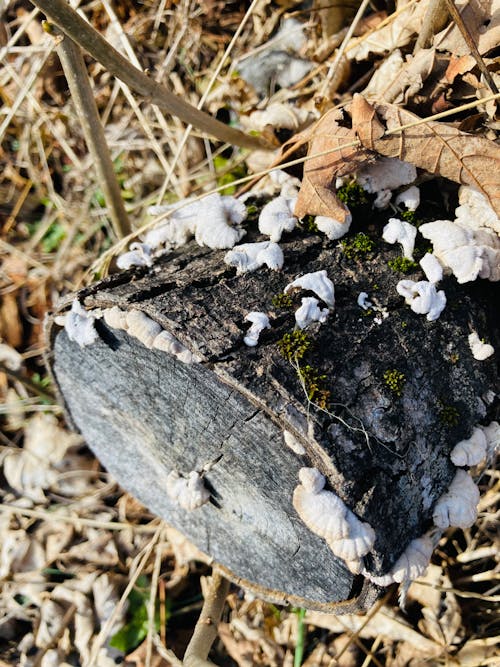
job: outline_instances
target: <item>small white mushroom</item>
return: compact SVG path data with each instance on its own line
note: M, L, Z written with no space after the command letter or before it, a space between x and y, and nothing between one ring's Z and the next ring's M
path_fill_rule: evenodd
M332 281L328 278L326 270L321 270L316 272L305 274L286 286L283 292L287 293L292 290L300 288L314 292L318 297L326 303L329 308L333 308L335 304L334 286Z
M472 466L477 465L485 459L487 451L487 442L486 435L481 427L475 427L470 438L462 440L455 446L451 452L450 457L455 466L461 467L466 466Z
M324 323L328 317L329 313L329 308L319 309L319 301L314 297L304 297L302 300L302 304L295 313L295 318L298 329L304 329L311 323L316 321L322 323Z
M397 206L401 204L405 206L407 210L411 211L415 211L418 207L420 203L420 192L418 186L412 186L397 195L395 201L395 205Z
M252 323L250 328L244 338L244 343L250 347L255 347L258 343L260 334L264 328L271 328L268 316L264 313L256 311L253 311L245 316L245 321L248 321Z
M394 582L402 583L412 581L423 575L428 567L434 547L433 539L428 535L424 535L411 541L405 550L398 559L387 574L379 576L372 575L364 570L363 574L378 586L388 586Z
M222 201L221 195L211 195L199 201L200 207L199 216L196 222L195 233L195 240L201 246L206 246L212 249L225 249L232 248L245 235L246 231L238 227L234 227L228 224L228 217L226 212L227 206Z
M383 210L388 207L392 197L392 191L389 189L383 189L378 191L375 199L373 203L374 208L381 210Z
M462 469L458 469L448 491L441 496L434 507L433 512L433 519L434 523L438 528L445 529L451 526L461 528L467 528L472 526L477 517L477 506L479 502L480 496L478 488L468 473Z
M460 206L455 210L456 220L457 223L469 223L471 220L476 228L482 227L491 229L500 236L500 220L495 212L483 194L469 186L461 186L459 190L459 202Z
M467 230L451 221L447 220L438 220L433 222L425 223L419 227L419 231L426 239L430 240L433 246L435 254L439 257L442 252L468 245L472 240L473 236L471 231Z
M426 277L429 282L435 284L442 280L443 276L443 269L439 261L435 255L431 253L426 253L419 262L422 269Z
M121 309L117 305L103 310L103 318L106 324L111 328L125 330L127 330L128 326L127 321L127 312Z
M384 226L382 238L387 242L392 244L399 243L402 245L404 257L410 260L413 260L413 253L417 231L416 227L407 222L394 218L390 218L388 224Z
M299 472L300 484L295 488L293 496L293 506L310 531L326 540L328 545L334 554L345 561L351 572L358 573L361 569L361 558L367 554L372 548L375 540L375 534L371 526L367 523L362 522L352 513L335 493L324 490L325 478L316 468L302 468Z
M130 244L130 250L127 252L119 256L116 261L118 268L125 270L135 266L139 267L144 266L150 267L153 263L153 259L151 255L152 251L152 247L145 243L133 242L135 243Z
M281 189L280 196L290 199L297 197L302 182L297 178L290 175L283 170L276 169L270 172L269 176L272 182L279 186Z
M285 430L283 433L285 445L290 448L293 452L300 456L305 455L306 451L304 447L300 441L296 438L294 434L289 431Z
M64 323L64 327L69 339L79 344L80 347L87 346L95 342L99 337L94 325L96 318L91 311L87 311L77 299L73 299L71 310L65 314Z
M491 345L484 342L480 340L478 334L474 330L468 337L468 342L474 358L481 361L486 359L493 355L495 350Z
M296 225L297 219L293 213L296 201L296 197L286 198L280 195L266 204L260 212L258 225L261 233L268 235L271 241L277 243L281 238L283 231L292 232Z
M224 256L225 263L236 268L238 274L254 271L264 265L273 270L279 270L283 267L284 259L283 253L278 244L270 241L251 243L237 245Z
M201 361L200 357L196 356L187 348L174 336L169 332L163 329L154 339L152 345L153 348L166 352L176 357L181 362L189 364Z
M361 170L357 172L356 179L359 184L367 191L371 193L379 192L382 190L392 190L411 183L416 179L417 173L416 168L413 164L402 161L396 158L380 157L375 161L367 164Z
M365 292L361 292L358 296L357 300L357 304L364 310L368 310L369 308L373 306L373 305L368 299L368 294Z
M210 492L205 488L203 480L196 471L190 472L187 478L180 476L176 470L172 470L169 474L166 481L166 491L170 499L174 501L176 505L187 511L191 511L205 504L210 499Z
M141 311L137 310L131 310L127 312L127 330L130 335L136 338L148 348L151 349L155 339L162 330L161 326Z
M494 455L500 447L500 425L497 421L493 421L487 426L480 426L484 433L486 437L487 443L487 456L489 457Z
M235 197L231 196L222 196L221 201L228 220L235 225L239 225L247 218L248 212L244 203Z
M324 216L317 216L314 221L319 231L323 232L329 240L336 240L344 236L349 230L352 220L352 215L348 214L344 223L340 222L332 218Z
M443 290L437 291L435 285L425 281L416 282L411 280L403 280L398 283L396 288L399 294L404 297L407 303L416 314L427 314L427 321L433 321L437 319L445 307L446 303L446 296Z

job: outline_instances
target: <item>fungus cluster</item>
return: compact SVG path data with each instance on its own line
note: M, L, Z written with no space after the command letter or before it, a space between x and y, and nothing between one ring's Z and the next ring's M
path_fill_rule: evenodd
M483 361L493 355L495 350L491 345L480 340L478 334L474 330L468 337L468 343L474 358L477 360Z
M389 572L383 575L373 575L365 570L362 574L375 584L383 587L388 586L393 582L404 583L412 581L424 574L428 566L435 546L432 538L428 533L411 541L407 547L391 568Z
M468 473L462 469L458 469L447 492L444 493L438 500L433 510L433 519L434 523L438 528L443 529L450 527L467 528L473 525L477 517L477 507L480 496L478 488Z
M175 469L169 473L166 482L166 489L168 497L177 505L181 508L187 511L193 511L209 501L210 497L210 492L206 488L202 479L198 472L192 471L185 477L181 476Z
M459 467L468 466L473 466L478 464L485 459L487 451L487 440L483 429L479 427L475 427L470 438L462 440L453 448L450 457L455 466Z
M437 319L445 307L446 303L446 296L444 290L436 291L435 284L425 281L402 280L398 283L396 288L398 293L405 298L406 303L409 304L412 311L418 314L425 314L428 321L433 321Z
M279 245L272 241L265 241L263 242L249 243L234 246L224 257L224 262L230 266L235 267L238 275L248 272L254 271L264 265L273 270L279 270L283 267L284 259L283 253Z
M396 218L390 218L388 223L383 230L383 239L387 242L392 244L397 243L401 244L403 250L403 254L405 258L413 261L413 254L417 230L415 226L407 222L402 221Z
M375 540L375 532L369 524L361 521L352 513L338 496L333 492L324 490L326 479L316 468L301 468L299 472L300 483L295 489L293 496L293 505L302 520L311 531L325 540L333 553L345 562L350 571L356 574L362 571L362 558L371 551Z
M162 215L166 213L171 213L169 219L148 232L144 238L144 243L154 249L162 245L170 247L179 247L194 237L199 246L206 246L213 249L230 249L247 233L240 226L247 216L247 210L243 202L231 196L222 196L216 193L192 202L187 202L181 206L177 203L172 205L149 207L148 212L153 215Z
M326 270L321 270L319 271L305 274L296 279L285 287L284 293L287 294L292 291L298 289L308 290L313 292L330 308L334 309L335 301L334 286L332 281L328 278Z
M138 339L146 348L164 351L174 356L181 362L190 364L201 360L171 334L162 328L160 324L154 321L141 311L137 310L124 311L116 306L105 309L86 310L76 298L69 312L55 317L56 324L64 327L69 339L83 347L93 343L99 338L95 325L95 321L102 318L109 328L124 330L131 336Z

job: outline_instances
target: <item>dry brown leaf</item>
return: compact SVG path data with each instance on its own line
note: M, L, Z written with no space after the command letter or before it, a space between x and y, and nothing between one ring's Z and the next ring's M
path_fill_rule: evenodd
M453 83L456 77L472 70L476 65L476 60L472 55L468 54L460 57L453 57L451 58L445 74L446 81L451 84Z
M469 32L481 55L485 54L493 48L497 47L500 40L500 0L462 0L456 3L462 18ZM433 45L436 49L449 51L456 56L469 55L470 50L456 24L452 22L449 26L435 36Z
M357 146L345 148L340 147L356 140L356 135L352 129L340 126L339 121L343 118L339 110L331 110L324 115L314 126L292 140L295 145L309 141L308 155L321 154L325 151L333 151L325 155L321 155L306 162L304 168L303 180L295 208L294 214L299 218L308 214L332 217L341 222L345 221L349 212L346 206L336 198L333 184L337 176L345 175L354 171L369 159L369 153Z
M412 96L419 92L424 82L433 70L435 61L435 49L422 49L414 56L408 56L405 62L400 51L396 50L387 58L375 73L363 93L365 97L381 100L391 103L404 103Z
M435 121L428 121L394 134L380 134L381 125L388 131L419 121L419 117L394 105L384 103L371 105L360 95L355 95L351 107L353 126L362 144L382 155L399 158L429 172L477 189L486 196L496 213L500 215L500 149L497 144L485 138L464 133L449 125Z

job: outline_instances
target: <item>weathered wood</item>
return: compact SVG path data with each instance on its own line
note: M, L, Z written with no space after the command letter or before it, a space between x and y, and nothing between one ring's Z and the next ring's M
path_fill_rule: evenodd
M163 351L150 350L129 335L98 322L99 341L83 349L68 340L66 332L49 322L52 351L50 364L71 421L122 486L174 526L227 569L229 576L270 599L341 612L370 607L379 590L362 577L354 577L319 538L304 526L290 502L302 466L319 467L331 487L360 518L370 523L377 535L374 551L365 558L366 567L376 575L387 571L408 544L431 526L432 506L448 486L456 470L449 459L449 450L492 410L480 399L497 381L494 361L474 361L466 340L471 325L496 344L490 285L458 286L452 278L443 280L449 303L439 320L432 323L410 311L394 288L401 276L389 271L386 261L400 252L382 242L375 256L362 262L346 259L337 244L299 232L283 245L286 265L281 273L263 269L239 276L222 261L224 253L190 246L161 258L151 269L119 274L81 291L79 297L87 309L116 306L143 311L203 359L200 364L185 365ZM309 327L314 347L306 360L324 375L334 401L328 413L308 403L293 366L279 354L277 341L294 327L293 311L275 309L271 299L299 274L326 268L336 287L336 308L326 323ZM203 471L212 501L190 513L177 508L165 494L165 480L170 471ZM263 332L258 347L248 348L242 342L249 325L243 317L252 310L269 312L272 328ZM359 292L366 291L391 313L379 323L356 304ZM406 377L401 398L392 394L384 384L383 373L396 368ZM301 457L283 443L283 429L291 431L307 451ZM443 407L457 409L458 423L450 424L443 420Z

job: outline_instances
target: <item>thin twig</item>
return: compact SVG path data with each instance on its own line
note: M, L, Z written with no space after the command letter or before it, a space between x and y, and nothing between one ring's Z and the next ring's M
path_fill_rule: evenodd
M476 62L492 92L496 94L499 92L498 88L495 83L491 74L487 68L470 33L453 1L454 0L445 0L446 7L462 35Z
M221 573L217 571L213 571L200 616L197 622L191 639L188 645L184 656L183 663L185 667L213 667L213 663L207 660L210 649L217 635L217 625L221 617L224 607L225 601L229 591L230 582L223 577Z
M220 122L175 95L165 87L152 79L135 67L123 56L96 30L83 19L63 0L31 0L43 13L67 35L109 71L138 94L148 99L148 101L166 110L183 121L223 141L246 148L270 148L264 140L244 133Z
M119 239L131 233L132 229L125 208L109 151L88 76L86 66L80 48L68 36L62 36L57 46L57 50L64 72L88 148L95 164L98 178L104 194L115 233Z

